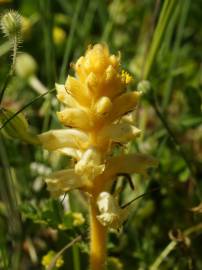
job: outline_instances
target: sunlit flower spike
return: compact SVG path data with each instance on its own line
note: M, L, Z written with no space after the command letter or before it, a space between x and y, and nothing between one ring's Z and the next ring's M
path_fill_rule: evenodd
M52 130L39 135L39 139L46 150L56 151L72 157L75 161L75 166L61 171L55 172L46 179L48 189L53 196L59 196L68 191L76 188L88 193L89 197L91 211L90 212L91 255L90 262L91 270L101 270L105 269L106 254L106 240L107 228L119 228L126 219L128 213L127 209L121 209L118 205L117 200L109 192L117 175L126 173L129 174L136 173L146 175L148 168L156 166L157 162L154 158L141 154L122 154L119 156L114 156L113 151L114 145L118 144L122 145L138 137L141 131L134 124L134 110L136 109L141 93L137 91L128 91L127 87L132 81L132 77L125 71L121 69L120 56L110 55L107 45L101 44L97 44L88 48L84 56L80 57L73 66L76 74L76 77L68 76L64 85L56 84L57 96L58 100L66 107L63 110L57 113L58 119L66 128L59 130Z

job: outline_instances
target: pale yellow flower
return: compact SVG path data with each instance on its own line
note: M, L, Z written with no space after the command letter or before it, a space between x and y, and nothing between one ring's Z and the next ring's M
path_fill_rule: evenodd
M123 223L128 217L129 211L129 206L123 209L119 206L118 201L118 197L114 196L107 192L101 192L98 197L97 202L98 209L99 211L99 215L97 215L98 220L99 220L102 225L113 229L119 229Z

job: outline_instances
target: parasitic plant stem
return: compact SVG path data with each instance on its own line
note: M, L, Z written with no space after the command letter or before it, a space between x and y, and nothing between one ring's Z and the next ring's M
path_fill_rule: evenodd
M91 199L90 206L90 270L103 270L105 269L106 255L106 249L107 231L106 227L105 227L98 221L97 216L98 215L97 210L96 201L93 199Z

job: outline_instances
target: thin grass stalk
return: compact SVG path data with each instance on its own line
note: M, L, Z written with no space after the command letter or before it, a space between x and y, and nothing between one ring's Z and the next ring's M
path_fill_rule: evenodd
M12 47L11 45L13 52L12 59L12 63L10 67L10 69L7 75L4 83L0 93L0 105L1 105L5 92L10 81L14 74L15 70L15 66L17 54L18 42L18 38L17 33L13 38L12 43Z
M13 240L15 244L16 248L17 246L20 248L17 248L15 253L14 256L6 258L7 254L11 254L9 250L8 253L5 246L5 258L4 262L9 264L13 270L19 269L19 266L21 254L21 223L18 209L17 196L18 196L16 188L8 159L7 152L4 144L2 135L0 133L0 159L2 166L2 172L0 169L0 175L4 176L1 178L0 185L0 196L2 200L5 205L7 213L9 218L12 217L12 223L7 220L8 228L8 233L10 237L18 236L18 241L15 240L15 237ZM6 270L7 268L7 264L5 268Z
M45 14L43 21L43 27L44 45L45 51L44 49L45 56L45 60L46 78L48 83L48 87L51 88L53 85L54 80L55 82L55 64L54 49L52 35L52 28L51 9L51 0L41 1L41 12ZM50 123L51 117L51 100L48 96L45 102L46 102L47 108L43 123L43 127L42 128L44 131L48 129Z
M162 42L161 48L159 50L158 57L160 62L164 61L163 57L167 54L170 49L172 41L173 34L176 29L177 20L179 17L180 6L178 5L174 11L171 18L170 19L168 26L166 30L164 38Z
M73 262L74 270L78 270L82 269L80 267L80 259L79 250L78 246L74 245L72 247ZM69 193L69 201L68 199L69 205L67 206L69 206L71 211L75 211L77 209L75 209L76 207L74 205L74 198L71 193L70 195Z
M59 80L60 82L64 82L64 81L66 74L67 65L69 61L69 58L71 50L74 37L74 34L76 29L78 18L82 5L82 0L77 0L76 8L75 11L73 19L72 18L72 23L68 39L67 40L66 46L63 59L62 66L60 72Z
M169 74L168 78L164 92L163 105L163 110L164 108L164 111L168 104L170 99L173 81L172 71L173 71L176 65L179 54L180 45L183 35L183 33L187 17L190 5L190 0L180 1L180 8L179 17L180 15L179 22L177 32L177 33L174 46L169 68Z
M8 123L20 113L30 106L31 105L37 101L41 98L48 94L49 93L56 91L54 90L56 89L53 89L49 90L43 94L40 95L33 99L25 105L15 113L8 119L1 125L3 126L0 126L0 130L4 128Z
M85 45L85 41L86 37L90 35L91 28L93 27L93 22L95 15L95 13L98 8L98 4L99 0L94 0L96 1L90 1L83 21L83 25L82 32L80 30L79 33L83 44L84 43ZM76 58L80 55L82 51L82 47L80 47L75 51L74 56L74 58Z
M78 246L74 245L72 247L73 258L74 270L78 270L82 269L80 267L80 261L79 250Z
M158 270L160 266L165 259L174 249L178 244L178 242L174 240L172 240L165 248L160 254L154 262L150 267L149 270ZM184 237L187 237L192 234L197 232L201 232L202 230L202 223L200 223L198 224L193 226L187 229L183 232Z
M151 46L148 54L146 63L144 69L143 75L143 79L147 79L149 75L151 69L153 65L155 57L159 47L164 33L168 22L175 7L177 3L177 1L175 0L166 0L163 5L160 15L155 32L153 37Z

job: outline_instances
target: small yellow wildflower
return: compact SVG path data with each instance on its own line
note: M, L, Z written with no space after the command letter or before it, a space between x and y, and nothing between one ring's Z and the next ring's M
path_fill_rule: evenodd
M82 214L83 213L78 212L74 212L73 214L72 212L73 220L73 225L76 226L81 226L83 223L84 225L85 219Z
M48 268L56 254L57 253L51 250L47 253L47 254L42 257L42 262L41 262L45 269L49 269ZM64 261L61 255L56 261L55 266L57 269L61 267L64 263Z

